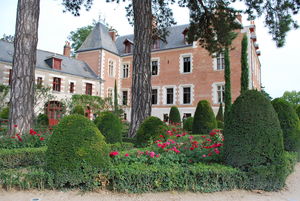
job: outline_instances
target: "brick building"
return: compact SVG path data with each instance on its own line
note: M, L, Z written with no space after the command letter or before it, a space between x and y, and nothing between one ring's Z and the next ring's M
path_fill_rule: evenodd
M70 99L73 94L85 94L99 96L100 94L100 82L101 80L85 62L75 59L70 57L70 48L69 43L66 43L64 50L64 55L60 55L55 53L41 50L37 50L37 61L35 73L35 78L36 84L39 84L45 87L49 87L52 89L51 93L55 98L47 103L42 103L37 107L35 112L38 113L43 108L48 116L50 125L56 124L61 117L63 108L62 103L62 99ZM11 81L13 53L14 49L13 44L2 40L0 40L0 84L9 85ZM92 118L91 111L87 107L86 114L87 117Z
M177 105L182 116L184 115L188 116L193 115L199 100L207 99L211 103L214 111L217 112L220 102L224 102L224 56L221 54L213 57L196 42L188 45L185 35L189 25L180 25L169 28L170 33L167 38L166 43L160 40L153 41L151 57L152 83L152 115L162 119L166 118L171 106ZM96 74L104 80L101 86L101 97L112 97L115 79L117 81L118 91L120 102L125 108L125 118L130 119L130 106L131 92L133 51L134 43L133 35L128 35L116 37L116 32L110 31L102 23L97 23L92 31L77 52L76 58L87 63ZM239 96L240 92L241 62L241 42L244 34L247 34L248 40L249 88L260 90L261 84L261 65L258 57L260 54L256 40L255 25L252 24L239 30L237 38L233 42L233 48L230 52L232 97L233 101Z

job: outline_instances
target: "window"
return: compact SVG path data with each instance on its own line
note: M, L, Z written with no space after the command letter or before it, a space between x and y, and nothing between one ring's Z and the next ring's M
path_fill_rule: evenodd
M114 62L113 61L109 61L109 75L110 77L114 77Z
M167 113L163 114L163 120L164 122L168 122L169 121L169 117Z
M124 113L123 115L123 119L126 120L127 120L127 113Z
M192 116L192 114L190 113L184 113L184 117L187 118Z
M123 91L122 94L122 105L127 105L128 101L128 91Z
M9 69L9 77L8 84L11 85L12 81L12 69Z
M90 83L86 83L86 95L92 95L92 84Z
M74 82L70 82L70 93L74 93Z
M155 105L158 103L158 90L156 89L152 89L152 104Z
M173 104L174 100L173 101L174 97L174 88L167 88L166 91L167 92L166 95L167 96L166 99L166 103L169 104Z
M54 77L53 80L53 91L57 91L60 92L61 88L61 78Z
M225 86L223 85L217 85L217 97L218 103L224 103L225 91Z
M189 56L185 56L187 57L183 57L183 73L187 73L191 72L191 57Z
M42 77L37 77L37 86L39 89L42 85L43 81Z
M53 59L53 69L61 70L61 67L62 59L54 58Z
M158 39L154 39L152 45L152 49L159 49L159 46L160 44Z
M109 88L107 93L107 97L110 98L112 98L113 94L113 89L111 88Z
M125 46L125 53L131 53L131 44L130 43L126 43Z
M129 64L123 64L123 72L122 77L124 78L128 78L129 72Z
M217 70L223 70L225 68L225 64L224 55L223 53L220 53L218 54L216 60L217 58Z
M152 62L151 60L151 67L152 75L158 75L158 61L157 60L153 60Z
M184 87L183 90L183 104L190 104L191 102L191 87Z

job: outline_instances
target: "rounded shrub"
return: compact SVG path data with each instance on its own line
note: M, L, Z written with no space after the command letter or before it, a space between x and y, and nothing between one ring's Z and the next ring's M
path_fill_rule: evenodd
M279 121L276 113L269 100L259 92L254 90L250 90L245 92L236 99L227 117L224 132L224 153L225 161L227 164L240 169L244 171L248 174L249 180L248 188L252 189L275 190L282 188L284 185L287 174L285 167L285 160L283 156L284 151L283 146L283 139Z
M181 120L180 113L177 107L176 106L172 106L170 110L169 117L169 122L173 124L180 123L181 123Z
M183 129L186 131L191 132L192 130L193 122L194 118L192 117L188 117L187 119L183 121Z
M164 134L166 131L166 127L165 123L158 118L156 117L151 116L147 118L146 118L142 124L140 126L137 132L137 136L136 143L138 146L145 146L147 145L149 140L154 140L158 139L160 135Z
M49 124L48 116L46 114L42 114L40 113L37 117L37 124L43 126L48 126Z
M284 147L286 151L299 151L300 130L300 124L298 115L297 115L295 110L291 104L285 100L281 98L277 98L272 101L272 104L274 108L278 115L278 117L283 134Z
M77 106L74 106L73 111L72 109L71 114L76 114L83 115L84 117L85 113L83 106L79 105L75 105Z
M216 119L209 102L207 100L203 100L198 102L196 110L194 116L193 126L192 129L192 133L197 134L207 134L213 129L217 128L217 124Z
M0 118L5 119L9 119L9 107L5 107L1 110L0 114Z
M48 171L54 175L54 182L56 187L91 187L95 182L95 178L100 170L108 166L109 164L109 148L106 143L104 137L93 122L81 115L76 114L63 117L58 125L54 127L52 135L48 143L48 148L46 152L46 167Z
M122 124L118 116L111 112L103 112L95 119L95 123L98 128L103 135L105 136L106 140L106 142L111 144L114 143L121 142L122 140Z

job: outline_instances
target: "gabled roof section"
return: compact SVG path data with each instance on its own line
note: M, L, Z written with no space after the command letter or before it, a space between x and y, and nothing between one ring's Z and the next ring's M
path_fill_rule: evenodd
M95 26L94 28L88 36L81 46L77 51L78 52L89 51L91 50L104 49L108 51L113 53L118 54L118 50L117 50L115 42L114 42L109 34L109 31L107 27L103 24L98 22Z
M58 54L51 52L41 50L37 50L37 55L36 68L56 72L64 73L81 77L95 79L99 79L95 73L92 70L85 62ZM13 44L2 40L0 40L0 62L12 63L13 60L14 48ZM46 62L45 60L46 60L50 58L54 58L61 59L61 70L54 69L49 66Z
M166 39L167 43L165 43L161 41L160 43L160 47L159 49L151 50L153 51L157 51L170 49L179 48L185 47L192 46L192 44L186 44L185 41L183 34L182 34L184 30L188 28L190 26L187 24L183 24L185 25L179 25L171 27L168 28L169 34ZM120 56L124 56L132 54L125 53L124 41L126 40L130 41L134 41L134 36L132 33L131 35L119 36L116 41L116 45Z

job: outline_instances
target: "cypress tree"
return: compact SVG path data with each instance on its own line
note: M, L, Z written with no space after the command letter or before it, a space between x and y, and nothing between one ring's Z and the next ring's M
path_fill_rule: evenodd
M117 86L116 81L115 79L114 90L114 111L116 115L118 112L118 101Z
M216 118L217 122L218 121L224 122L223 107L222 103L221 102L219 108Z
M225 122L228 113L231 107L231 100L232 102L231 93L231 76L230 63L229 48L227 47L226 46L224 54L225 66L225 71L224 75L225 81L225 101L224 99L225 107Z
M248 60L247 56L248 42L247 35L245 34L243 38L241 46L242 46L241 55L241 90L240 92L241 94L247 90L248 90L249 86L249 77Z
M300 105L298 105L296 109L296 112L300 120Z

